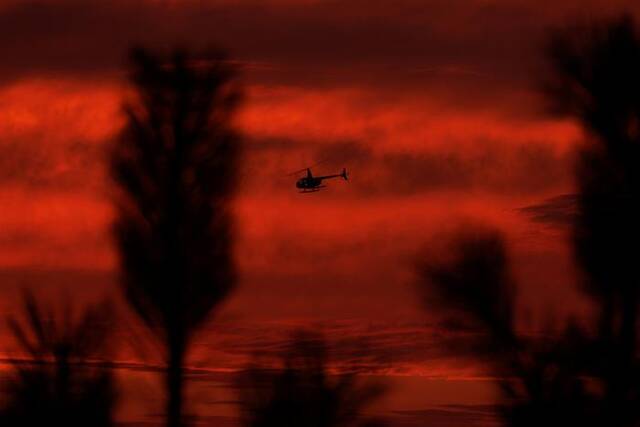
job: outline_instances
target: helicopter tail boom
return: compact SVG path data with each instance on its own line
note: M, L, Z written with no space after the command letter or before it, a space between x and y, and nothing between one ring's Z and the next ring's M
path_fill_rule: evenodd
M344 180L348 180L348 175L345 167L341 173L337 174L321 176L317 176L313 178L321 180L327 179L336 178L340 177L344 179Z

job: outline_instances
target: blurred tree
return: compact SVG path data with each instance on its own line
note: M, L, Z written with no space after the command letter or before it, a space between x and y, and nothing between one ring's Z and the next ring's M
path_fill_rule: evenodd
M590 139L580 151L576 172L578 196L577 218L573 228L575 257L584 274L581 289L590 296L597 313L594 328L579 328L573 321L566 325L560 336L534 339L517 333L514 322L516 310L503 240L494 232L468 232L456 238L447 261L423 263L421 271L430 308L439 300L449 314L464 318L478 332L478 342L467 348L473 356L488 356L508 404L504 409L504 419L512 426L556 425L609 426L637 426L640 421L640 367L637 348L639 287L636 248L640 238L639 170L640 148L640 40L630 17L624 17L596 26L581 26L557 32L552 38L548 49L551 71L544 85L553 113L577 119Z
M640 39L631 16L624 16L606 24L563 31L555 35L550 44L549 55L552 71L545 90L556 113L577 119L591 139L582 149L577 163L578 215L574 230L574 243L576 258L584 273L583 287L598 308L599 339L597 348L591 349L600 356L594 360L605 391L605 404L612 425L631 425L638 420L639 369L637 349L639 291L637 246L640 241L640 43Z
M107 427L113 425L113 411L115 395L111 370L103 366L93 366L104 360L109 343L110 327L109 306L105 303L89 308L74 322L69 305L56 316L51 309L46 311L38 305L33 295L27 292L24 297L24 322L10 317L9 326L16 340L29 359L15 360L13 364L14 370L3 390L5 397L0 409L0 425L21 427L50 425Z
M283 367L279 369L271 369L263 367L252 367L241 373L238 383L240 394L240 409L242 426L249 427L376 427L383 425L378 419L363 417L361 412L384 393L384 388L379 384L359 384L354 375L331 375L328 371L328 354L324 339L318 334L307 332L301 332L296 334L283 357Z
M442 311L467 332L464 346L457 345L450 351L481 360L489 367L501 391L505 405L500 407L500 413L507 425L521 427L545 425L559 426L574 425L601 425L595 400L587 392L589 387L581 376L588 372L583 356L590 348L580 329L570 324L558 339L524 336L515 328L517 309L515 295L516 285L509 270L509 263L503 237L495 231L473 227L452 238L451 247L446 250L447 258L435 260L431 259L421 264L422 289L426 307Z
M120 191L116 203L117 218L114 230L121 261L122 285L127 300L135 311L166 348L167 426L177 427L183 423L183 367L190 340L212 312L228 294L235 282L232 248L232 225L229 203L234 192L240 145L231 123L240 95L234 81L235 72L222 55L212 54L200 59L190 57L186 52L177 50L167 59L142 49L135 49L131 55L130 81L136 96L124 105L128 123L112 154L111 171Z

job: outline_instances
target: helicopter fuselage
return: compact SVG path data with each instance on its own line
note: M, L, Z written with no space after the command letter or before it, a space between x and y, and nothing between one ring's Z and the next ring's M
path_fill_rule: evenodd
M320 186L322 183L322 178L320 177L303 177L296 182L296 187L300 189L313 189Z
M346 169L343 169L342 173L338 174L322 176L313 176L310 169L307 169L307 175L299 179L296 183L296 187L304 192L310 192L317 191L321 188L325 188L324 187L321 182L325 179L335 178L340 177L346 180L348 179Z

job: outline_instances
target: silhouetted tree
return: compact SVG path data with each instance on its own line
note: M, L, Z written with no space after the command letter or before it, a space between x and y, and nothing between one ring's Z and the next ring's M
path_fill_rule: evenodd
M497 380L505 405L501 407L501 414L508 425L522 427L546 425L560 426L569 425L602 425L601 412L596 399L588 393L588 384L582 377L588 370L583 354L591 348L582 331L570 323L561 336L554 339L547 337L535 338L520 334L516 327L515 283L510 273L506 247L501 234L491 230L471 228L454 237L445 259L424 262L421 266L420 275L425 279L423 291L426 307L442 310L470 333L465 346L452 348L455 352L465 351L467 356L484 360Z
M24 317L23 322L10 317L8 325L27 358L13 360L14 371L3 388L4 399L0 409L0 426L42 426L47 425L72 426L112 426L115 395L111 370L99 364L104 360L109 343L110 327L109 306L104 303L86 310L74 321L69 304L57 315L51 310L46 311L38 304L31 293L24 293Z
M624 16L606 24L557 33L550 45L549 56L554 72L549 80L546 92L557 113L577 119L591 139L582 149L577 165L578 215L574 230L575 256L584 273L583 288L592 298L598 310L599 343L597 350L598 373L602 378L611 425L631 425L638 421L639 368L637 348L638 332L637 328L640 285L638 278L637 249L640 238L640 38L631 16Z
M111 164L112 174L121 191L116 208L117 218L114 229L121 260L122 284L127 300L145 323L161 340L166 349L167 425L177 427L182 423L183 403L183 366L191 338L213 310L228 294L235 282L232 254L232 228L228 203L233 194L238 163L239 141L230 124L239 99L239 93L234 83L234 70L222 56L215 54L199 61L178 49L167 59L137 48L131 55L130 82L137 96L125 105L127 120L126 127L113 152Z
M363 417L361 412L384 393L384 388L379 384L362 384L357 382L355 376L350 374L331 375L328 370L328 352L323 338L318 334L305 332L296 334L283 356L283 367L279 369L271 369L263 367L252 367L241 373L238 383L240 402L241 424L246 427L371 427L383 425L379 419Z
M454 237L450 251L444 259L431 259L421 265L423 275L439 285L434 293L426 293L425 298L430 299L435 298L446 305L450 313L463 323L470 326L481 325L481 329L492 331L491 341L477 343L484 346L483 352L499 354L504 351L512 351L517 345L517 338L514 328L515 309L514 305L515 291L515 284L510 274L505 245L501 235L493 230L477 228L469 229Z
M477 331L481 346L469 348L475 357L487 350L508 404L503 413L508 424L515 426L551 425L636 426L640 421L640 366L637 352L639 285L636 262L637 246L640 241L639 169L640 151L640 40L630 17L626 16L603 25L571 28L554 34L548 52L552 71L544 87L555 113L578 119L589 139L580 152L576 170L578 202L573 242L577 262L583 272L581 289L590 296L597 313L592 327L582 328L570 321L559 336L535 339L518 334L514 325L515 304L512 295L512 282L508 279L506 253L500 237L493 234L469 234L456 238L449 261L437 263L424 263L422 270L431 307L435 295L450 314L461 313Z

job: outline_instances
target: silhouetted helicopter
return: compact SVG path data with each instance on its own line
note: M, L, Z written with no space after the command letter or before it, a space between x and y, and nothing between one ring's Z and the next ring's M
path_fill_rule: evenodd
M323 176L313 176L310 168L306 168L307 173L305 177L299 179L296 183L296 187L301 190L300 193L316 192L327 186L321 184L323 180L332 178L341 177L345 180L348 180L347 170L344 167L342 173L338 174L329 175ZM302 170L297 172L305 171L305 169Z

